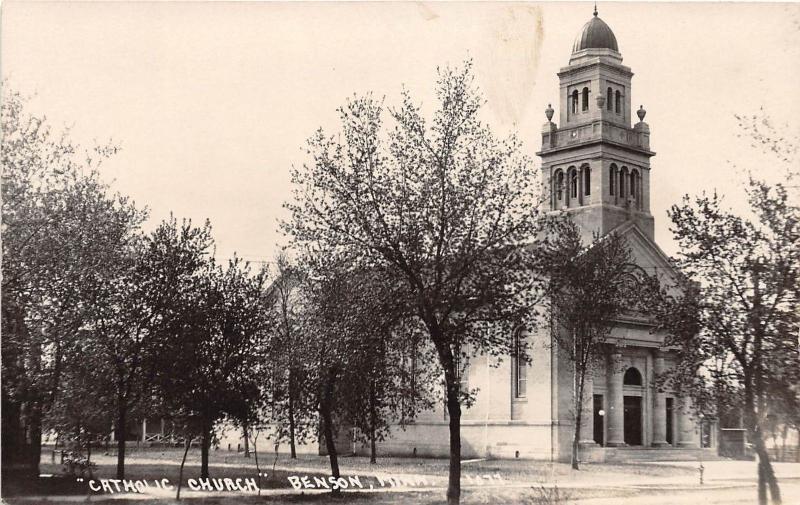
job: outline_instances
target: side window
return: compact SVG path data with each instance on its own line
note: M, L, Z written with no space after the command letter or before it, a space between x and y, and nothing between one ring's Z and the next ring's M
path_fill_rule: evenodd
M521 330L517 330L514 335L513 377L514 383L514 392L516 398L525 398L527 394L527 373L528 363L526 357L524 342Z
M562 170L558 170L556 173L554 182L555 186L556 201L560 201L563 199L564 179L564 174Z
M617 176L618 170L616 165L612 164L610 167L609 176L609 185L610 195L614 196L616 194Z
M574 167L569 171L570 197L573 198L577 198L578 194L578 176L577 171Z
M624 198L626 195L625 189L626 187L626 181L628 174L627 167L622 167L619 178L619 196Z
M470 360L459 354L454 356L455 360L455 365L456 371L458 375L459 389L462 393L469 392L469 361Z
M584 195L591 195L591 168L587 166L583 168L584 182L583 180L584 190Z

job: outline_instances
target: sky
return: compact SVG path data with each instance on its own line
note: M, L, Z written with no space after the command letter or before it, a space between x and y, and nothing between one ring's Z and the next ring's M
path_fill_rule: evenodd
M478 83L487 100L483 118L501 135L517 132L532 158L541 145L540 133L548 103L558 110L558 70L567 65L574 39L592 15L593 3L343 3L37 2L5 1L0 28L0 69L6 85L30 96L29 111L46 115L55 128L69 128L72 139L86 146L113 141L122 150L102 166L103 175L118 190L150 209L150 227L172 214L198 222L211 219L219 258L237 253L250 261L269 261L285 239L277 228L291 190L289 170L305 161L304 142L320 126L333 133L337 126L337 109L350 95L370 92L395 105L404 85L424 107L431 107L437 66L456 65L471 57ZM600 2L599 15L614 30L625 65L633 69L632 107L645 106L653 150L650 207L656 222L656 241L669 254L677 253L665 211L685 194L717 190L734 206L742 206L743 168L779 181L782 166L743 139L735 115L767 117L785 138L800 138L800 4Z

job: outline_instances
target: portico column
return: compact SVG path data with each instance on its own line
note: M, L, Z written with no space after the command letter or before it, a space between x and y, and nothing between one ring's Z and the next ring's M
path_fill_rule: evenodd
M691 399L686 397L680 398L680 405L678 413L678 441L677 445L680 447L697 447L698 445L695 439L695 425L693 417L691 414Z
M608 437L607 446L624 446L624 409L623 386L623 376L621 364L622 355L620 350L616 349L609 355L608 372L608 402L607 423L607 433Z
M588 370L584 379L584 391L582 407L581 434L579 443L582 445L595 445L593 430L594 428L593 417L593 382L592 371Z
M652 417L653 423L653 440L652 445L656 447L663 447L669 445L666 440L666 427L667 423L666 400L666 396L662 389L654 384L655 391L654 400L654 408ZM658 377L665 372L665 360L662 352L656 351L654 357L654 372Z

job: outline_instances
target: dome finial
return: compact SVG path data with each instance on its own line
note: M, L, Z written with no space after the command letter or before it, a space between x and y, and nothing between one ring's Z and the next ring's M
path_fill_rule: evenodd
M598 15L597 7L597 3L595 0L594 6L594 10L593 14L596 18Z

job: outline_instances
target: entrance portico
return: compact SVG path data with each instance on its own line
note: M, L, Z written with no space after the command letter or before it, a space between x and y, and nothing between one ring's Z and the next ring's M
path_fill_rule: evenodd
M655 378L666 370L668 354L658 349L641 346L623 346L613 345L594 371L591 389L587 388L588 406L592 415L583 416L588 421L582 428L583 438L594 444L606 447L620 447L637 446L699 448L698 424L692 415L690 401L673 395L656 385Z

